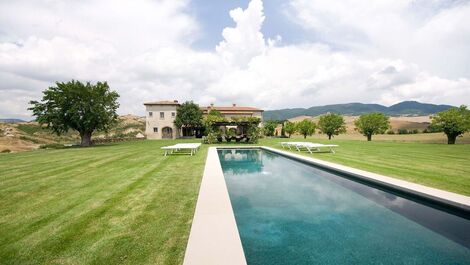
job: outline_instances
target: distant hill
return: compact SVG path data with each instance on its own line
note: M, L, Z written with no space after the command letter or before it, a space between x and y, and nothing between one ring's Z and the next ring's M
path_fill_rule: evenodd
M12 119L0 119L0 122L7 123L16 123L25 122L24 120L11 118Z
M284 120L303 115L310 116L316 116L330 112L346 115L359 115L372 112L381 112L390 116L423 116L432 114L452 108L454 106L446 105L439 105L416 102L417 101L405 101L388 107L378 104L349 103L345 104L340 104L320 106L316 106L309 108L300 108L273 110L265 111L263 115L264 120Z

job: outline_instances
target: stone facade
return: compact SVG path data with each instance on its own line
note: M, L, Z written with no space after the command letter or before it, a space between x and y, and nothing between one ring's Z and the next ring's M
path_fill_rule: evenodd
M146 107L146 128L145 133L148 139L175 139L179 137L179 130L174 124L177 108L179 105L178 101L160 101L156 102L143 103Z
M144 103L146 110L146 129L145 133L148 139L175 139L184 136L188 133L178 129L174 124L174 122L179 104L177 100L172 101L161 101ZM257 117L262 119L263 110L251 107L240 107L235 104L227 107L223 106L215 106L212 104L209 106L200 108L204 116L208 114L212 110L216 110L220 112L222 116L227 118L240 117Z

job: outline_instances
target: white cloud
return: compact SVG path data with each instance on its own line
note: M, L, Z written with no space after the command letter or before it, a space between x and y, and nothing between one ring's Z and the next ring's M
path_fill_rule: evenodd
M261 31L265 16L262 0L252 0L246 9L238 8L229 12L236 26L225 28L222 34L223 39L212 51L202 52L191 48L191 43L199 34L198 22L189 14L187 1L123 1L118 4L109 0L97 1L18 1L14 3L0 3L0 88L0 115L7 117L28 117L27 102L40 97L43 90L57 81L64 81L72 78L87 81L108 80L109 84L120 93L121 113L143 114L142 102L157 99L193 100L204 105L213 102L220 104L236 103L264 108L307 107L314 105L354 102L372 102L390 104L403 100L418 100L426 102L454 104L470 104L470 86L468 66L462 62L468 61L468 29L459 24L467 20L468 5L431 5L423 9L415 6L416 2L404 1L380 1L370 4L345 1L314 1L292 0L290 13L304 27L314 31L320 37L316 43L283 45L279 36L276 40L265 39ZM15 14L25 14L16 18Z
M427 71L439 76L450 78L470 77L470 68L468 64L470 57L470 28L466 25L470 25L470 2L464 1L435 0L431 1L417 0L380 0L372 2L348 0L340 1L316 0L292 0L288 12L293 20L297 21L299 25L314 32L320 39L342 49L348 49L372 58L383 57L398 58L418 65Z

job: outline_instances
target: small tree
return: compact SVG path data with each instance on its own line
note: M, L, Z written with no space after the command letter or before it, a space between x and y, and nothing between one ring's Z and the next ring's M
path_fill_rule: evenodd
M457 136L464 134L466 132L470 131L470 110L468 110L466 106L463 105L458 108L452 108L445 111L439 113L432 117L431 127L435 130L442 131L447 135L448 140L448 144L455 144Z
M268 136L274 136L274 133L278 123L276 121L270 120L268 121L266 121L263 125L263 130L265 135Z
M310 136L315 133L316 124L313 122L307 119L304 119L296 125L297 129L298 132L304 136L304 140L307 136Z
M89 146L92 144L91 137L94 131L103 131L107 132L111 126L115 124L118 116L116 111L119 106L117 100L119 96L117 92L111 90L106 82L99 82L94 85L89 82L84 84L78 81L73 80L69 82L57 82L56 86L50 87L43 92L43 97L41 102L35 101L30 101L31 107L27 110L32 110L37 121L41 124L47 124L47 127L52 129L52 131L59 135L66 132L70 129L78 131L81 138L81 146Z
M354 122L357 130L362 134L367 137L367 141L371 141L372 135L377 134L382 134L386 132L390 127L389 118L382 113L370 113L362 115Z
M297 128L295 123L288 121L286 121L284 125L285 134L286 132L289 138L290 138L292 134L294 134L296 132Z
M184 126L188 128L194 128L201 127L203 124L203 114L201 110L197 104L193 103L193 101L187 101L180 105L177 109L177 113L175 118L174 123L178 128L180 128Z
M328 139L331 140L332 135L339 135L340 133L344 133L346 132L346 128L344 119L341 115L333 113L329 113L331 114L326 114L321 116L318 123L318 126L322 133L328 135Z

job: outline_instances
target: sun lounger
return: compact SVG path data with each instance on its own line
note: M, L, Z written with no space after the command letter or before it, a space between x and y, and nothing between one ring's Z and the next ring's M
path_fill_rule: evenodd
M283 148L287 147L288 149L292 150L292 146L293 147L295 148L298 145L300 145L308 142L282 142L280 143Z
M306 149L308 152L312 154L314 150L315 151L320 151L320 148L328 148L330 152L334 153L336 152L332 149L335 147L338 147L338 145L326 144L313 143L305 142L307 143L303 143L295 145L296 149L299 151L303 150L301 149Z
M164 150L164 155L165 157L168 153L172 154L173 152L177 152L183 150L189 150L189 153L191 156L197 152L201 145L201 143L180 143L170 146L161 147L162 150Z

